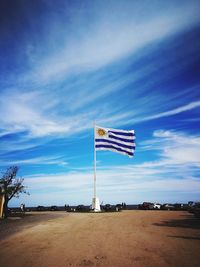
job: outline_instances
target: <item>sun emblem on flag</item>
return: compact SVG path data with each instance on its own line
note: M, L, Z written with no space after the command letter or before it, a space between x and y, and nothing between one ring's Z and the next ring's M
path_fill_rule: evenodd
M99 136L102 136L106 135L106 131L103 129L98 129L98 131L97 131Z

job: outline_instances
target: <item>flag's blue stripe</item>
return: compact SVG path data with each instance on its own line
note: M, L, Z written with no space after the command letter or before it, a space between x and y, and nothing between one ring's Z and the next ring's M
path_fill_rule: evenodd
M117 137L113 135L110 133L109 134L109 138L111 138L121 141L131 143L135 142L134 141L134 139L128 139Z
M117 141L112 141L108 139L95 139L95 142L98 142L96 143L101 142L110 143L116 145L126 148L130 149L134 149L135 147L134 143L131 145L126 145L121 143L115 142Z
M131 132L124 132L114 131L110 131L109 129L108 133L112 133L117 135L126 136L135 136L135 134Z
M133 156L133 152L129 152L125 150L120 148L116 148L115 146L111 145L95 145L95 148L99 149L98 148L113 149L120 152L123 152L130 156Z

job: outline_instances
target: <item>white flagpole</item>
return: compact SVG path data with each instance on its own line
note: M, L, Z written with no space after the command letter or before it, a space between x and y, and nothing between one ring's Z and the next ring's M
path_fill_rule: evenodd
M96 126L94 121L94 197L96 200L96 156L95 141L95 128Z
M94 196L92 202L92 209L96 212L100 212L101 210L99 202L99 199L97 198L96 191L96 155L95 140L95 136L96 126L94 121Z

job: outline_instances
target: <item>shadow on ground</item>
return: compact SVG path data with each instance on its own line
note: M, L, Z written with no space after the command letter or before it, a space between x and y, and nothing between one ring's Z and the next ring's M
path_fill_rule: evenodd
M12 213L8 218L0 220L0 240L1 240L24 229L26 229L36 225L42 222L46 222L49 220L55 219L63 216L67 214L65 213L58 213L52 212L46 213L47 212L41 213L23 213L15 212L17 213Z
M157 226L172 227L188 228L195 229L200 229L200 220L199 218L195 218L192 214L188 214L190 215L185 215L184 218L173 220L164 221L161 223L154 223L153 225Z
M190 236L174 236L168 235L168 237L177 238L189 240L200 240L200 237Z

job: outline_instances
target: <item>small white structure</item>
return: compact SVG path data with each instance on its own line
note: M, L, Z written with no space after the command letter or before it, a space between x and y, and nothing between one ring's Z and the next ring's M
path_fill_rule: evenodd
M92 210L95 212L100 212L101 210L99 200L99 198L95 197L92 199Z

